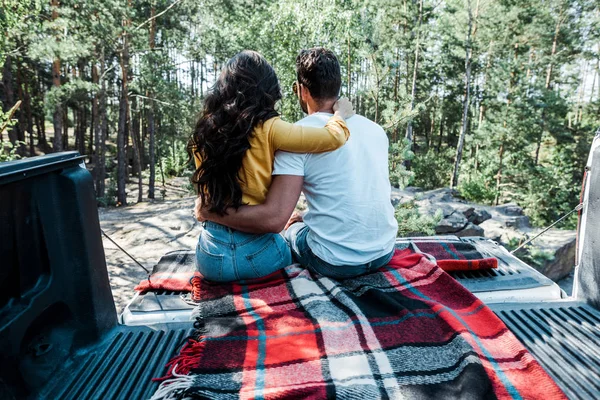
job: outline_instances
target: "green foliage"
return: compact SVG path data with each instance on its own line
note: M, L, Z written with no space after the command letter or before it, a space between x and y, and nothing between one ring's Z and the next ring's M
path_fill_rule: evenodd
M433 150L428 151L427 153L416 156L412 165L412 170L415 176L414 185L421 187L426 190L448 186L453 163L452 158L453 150L447 149L445 152L438 153Z
M113 206L117 206L117 187L116 172L116 168L112 172L107 184L106 189L105 196L103 197L97 198L98 205L104 207Z
M410 184L414 176L413 172L407 170L403 162L413 160L414 154L410 149L411 143L404 139L403 141L391 144L389 152L389 176L391 184L395 187L400 188L404 188Z
M21 158L17 152L19 145L26 143L17 141L14 146L10 141L1 140L0 143L0 162L11 161Z
M399 204L395 210L395 217L398 223L398 237L430 236L435 235L435 227L441 220L443 216L441 210L437 210L433 216L425 214L421 214L418 207L412 199L411 201Z
M190 160L186 150L186 144L180 141L174 141L171 146L167 148L165 154L161 158L162 163L164 170L164 174L168 177L183 176L185 172L186 174L189 173Z
M458 190L462 198L470 202L486 204L492 204L496 195L495 189L490 186L490 182L485 180L481 175L477 175L473 176L470 176L463 180L462 183L458 186Z
M20 158L20 156L17 152L19 146L26 143L16 141L14 144L9 141L5 141L3 137L4 135L4 131L0 130L0 157L0 162L10 161L15 160ZM0 129L3 127L9 128L15 125L16 119L8 120L9 114L5 113L0 110Z

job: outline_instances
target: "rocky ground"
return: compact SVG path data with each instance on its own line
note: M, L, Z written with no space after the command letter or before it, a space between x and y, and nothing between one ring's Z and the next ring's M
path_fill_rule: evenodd
M100 223L103 231L141 263L149 269L167 252L175 250L189 250L195 248L200 229L192 214L194 195L187 188L187 178L176 178L165 185L162 199L145 201L131 206L99 209ZM485 236L507 245L512 239L517 241L535 235L539 230L531 226L528 219L519 207L511 204L495 207L467 203L459 198L449 188L423 192L413 187L403 190L394 190L391 201L396 204L414 199L421 212L433 214L440 208L443 217L436 227L436 233L463 236ZM575 249L575 232L553 229L534 241L529 253L536 252L543 255L535 267L543 273L558 282L567 292L571 292ZM134 293L133 289L138 282L146 277L146 272L107 239L103 237L110 281L118 311L121 312ZM132 196L136 193L132 185L129 192ZM131 204L136 200L131 197Z

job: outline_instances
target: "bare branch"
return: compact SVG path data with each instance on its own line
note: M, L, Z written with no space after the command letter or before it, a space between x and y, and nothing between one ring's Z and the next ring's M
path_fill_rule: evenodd
M0 135L2 135L2 134L10 122L14 114L20 106L22 102L20 99L9 111L8 113L8 117L6 121L0 128Z
M166 9L152 17L148 19L141 24L132 30L136 31L142 27L146 24L157 18L161 16L167 12L172 8L184 0L176 0L176 1L166 8Z

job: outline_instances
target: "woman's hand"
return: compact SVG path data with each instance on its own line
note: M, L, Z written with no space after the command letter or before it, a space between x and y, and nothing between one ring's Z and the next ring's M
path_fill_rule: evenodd
M303 222L303 219L305 212L299 211L294 211L293 213L286 224L283 230L287 230L292 224L299 222Z
M335 114L343 118L343 119L347 119L351 117L355 114L353 107L350 101L347 98L343 97L339 98L333 106L333 110Z
M194 215L196 219L200 222L203 222L207 220L207 214L206 216L207 211L203 206L202 202L201 197L197 197L195 202Z

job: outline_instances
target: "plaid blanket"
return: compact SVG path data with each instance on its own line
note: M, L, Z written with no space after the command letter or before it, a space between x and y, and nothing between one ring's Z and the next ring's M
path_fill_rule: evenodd
M152 272L149 278L141 281L133 290L142 292L162 290L190 292L192 289L191 278L200 275L195 266L195 255L193 252L177 251L164 255L153 268Z
M200 398L223 399L246 398L259 399L304 398L315 399L330 398L353 399L390 398L470 398L562 399L566 397L530 354L492 311L424 255L406 249L397 251L389 265L372 274L341 281L313 275L309 271L293 265L275 273L267 280L220 285L199 280L201 300L195 311L195 333L169 363L167 373L152 399Z
M409 240L398 243L396 248L408 248L417 253L427 253L444 271L462 271L482 269L497 268L498 262L496 258L486 258L470 243L451 241L433 237L425 240ZM183 291L188 292L192 291L191 278L200 275L197 271L194 262L194 252L172 252L163 256L155 266L149 279L142 280L135 288L136 291L145 292L155 290Z
M418 253L423 253L431 256L437 263L439 267L446 271L461 271L490 269L499 267L497 258L487 258L483 255L471 244L467 242L446 240L442 238L431 237L424 240L413 240L406 242L406 246Z

